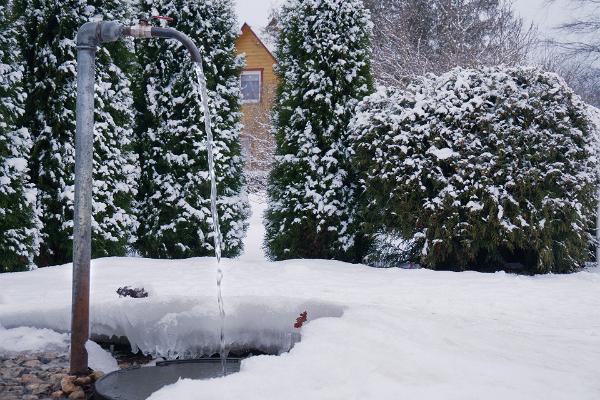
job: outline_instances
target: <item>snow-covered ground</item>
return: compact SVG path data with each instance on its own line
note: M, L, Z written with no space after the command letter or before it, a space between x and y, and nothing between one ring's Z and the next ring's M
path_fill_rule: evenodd
M573 275L528 277L503 274L458 273L395 269L383 270L331 261L299 260L276 263L265 262L260 247L262 231L259 218L265 204L253 197L254 214L246 254L238 260L224 260L224 295L227 314L228 342L248 345L285 347L298 313L306 309L310 321L301 329L302 339L291 351L280 356L262 356L244 360L240 373L208 381L181 381L154 394L151 399L317 399L512 399L600 399L600 271L593 269ZM145 351L158 354L191 350L209 352L216 348L218 313L216 304L215 265L211 258L177 261L113 258L94 261L92 279L92 331L96 333L126 335ZM71 265L0 276L0 323L4 328L31 327L67 331L69 326ZM143 286L151 292L148 299L120 299L114 291L124 285Z

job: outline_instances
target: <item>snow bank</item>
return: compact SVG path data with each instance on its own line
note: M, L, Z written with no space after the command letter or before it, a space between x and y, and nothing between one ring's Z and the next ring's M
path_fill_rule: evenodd
M65 333L61 333L48 329L40 329L28 327L22 327L7 329L0 326L0 356L26 352L31 353L44 352L48 351L64 353L68 351L69 345L70 335ZM87 341L86 346L88 353L90 368L108 373L119 369L117 362L111 354L92 341Z
M94 261L92 270L91 336L127 337L135 351L140 350L145 354L168 358L210 355L218 353L220 320L215 294L213 261L209 259L188 260L180 262L137 259L106 259ZM227 321L225 330L228 347L235 351L250 349L268 353L278 354L289 350L297 340L298 334L293 326L300 313L308 311L310 320L321 318L342 316L344 307L339 304L313 300L301 296L296 298L279 294L271 296L257 293L238 296L235 292L229 292L225 283ZM70 329L70 265L37 270L37 275L12 274L3 276L0 282L1 291L8 294L9 304L0 304L0 320L5 327L32 326L66 332ZM143 299L121 298L116 294L116 288L133 283L138 287L152 287L149 297ZM45 302L40 305L38 297L21 296L19 287L28 287L29 291L41 293ZM225 280L230 275L226 272L236 264L227 260ZM13 281L4 289L4 281Z
M66 351L68 345L69 335L60 333L47 329L37 329L29 327L21 327L10 329L5 329L0 324L0 355L4 354L22 352L60 351Z

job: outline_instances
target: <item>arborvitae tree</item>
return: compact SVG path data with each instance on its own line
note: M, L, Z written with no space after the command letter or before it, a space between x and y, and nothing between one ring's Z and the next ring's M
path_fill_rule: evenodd
M27 98L24 124L31 132L34 144L31 154L30 167L33 182L38 187L38 203L40 207L44 235L38 264L42 266L69 262L71 258L71 223L73 216L75 112L76 82L76 63L75 32L84 20L85 3L75 0L58 1L42 0L19 0L15 3L23 10L25 31L20 40L26 60L25 71Z
M102 3L98 9L84 1L16 0L24 16L24 31L21 37L21 46L26 59L26 87L28 94L24 123L33 136L34 144L30 165L32 178L38 189L38 202L41 208L44 238L38 263L42 266L69 262L72 258L72 224L73 214L76 83L76 34L80 26L97 13L116 16L120 6ZM127 205L134 191L135 169L129 147L129 127L132 118L129 85L121 70L115 65L106 49L100 49L97 68L95 149L94 195L93 256L122 255L135 224Z
M134 118L133 101L130 78L134 63L133 45L131 41L122 40L100 46L97 51L95 132L94 155L94 206L93 257L114 256L124 256L133 242L138 224L133 209L133 199L137 192L137 182L139 178L139 168L132 143ZM103 20L117 20L123 23L129 23L133 13L130 2L117 0L91 0L87 3L93 7L87 10Z
M361 179L366 193L364 210L375 231L384 231L394 238L399 262L415 262L432 269L495 271L505 269L525 273L562 273L576 270L591 259L591 245L596 222L596 201L598 182L597 134L589 116L588 106L556 75L533 68L496 68L455 69L439 77L427 78L405 90L384 89L366 99L361 105L352 125L355 166L362 171ZM375 257L375 264L388 263L380 257Z
M137 140L142 168L142 189L140 193L139 215L140 225L137 248L145 256L164 258L181 258L214 255L213 232L210 209L210 187L204 119L196 74L188 52L176 41L155 40L139 44L139 65L144 68L139 79L143 89L136 101L138 108ZM155 11L174 18L173 27L189 35L200 48L207 80L214 136L216 171L218 182L218 203L225 256L237 256L243 248L242 240L245 234L248 204L243 185L241 149L238 140L241 126L239 77L243 60L235 55L234 41L237 35L237 25L231 0L186 1L180 0L164 0ZM143 1L143 11L150 12L153 2Z
M280 32L277 49L279 86L274 113L274 132L277 144L275 164L270 177L268 189L269 205L266 215L266 246L269 257L275 260L294 258L320 258L358 261L363 254L357 229L358 223L354 215L355 193L355 175L349 163L347 128L357 103L372 90L370 66L370 39L371 25L368 12L364 8L361 0L289 0L282 8L280 16Z
M40 224L36 202L36 191L29 181L27 164L32 143L27 129L19 128L18 119L23 115L25 95L22 85L23 72L21 56L17 45L18 23L16 16L12 12L10 3L6 0L0 0L0 71L0 261L0 273L26 270L34 267L33 261L39 250L40 232Z

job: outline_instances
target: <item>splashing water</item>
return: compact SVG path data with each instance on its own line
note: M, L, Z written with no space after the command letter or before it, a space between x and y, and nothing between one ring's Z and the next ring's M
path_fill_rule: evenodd
M195 67L199 89L202 101L204 116L205 129L207 137L208 162L209 166L209 173L211 181L211 212L212 214L215 254L217 261L217 281L218 303L221 320L220 331L220 356L223 376L226 376L226 363L225 340L224 334L225 326L225 313L221 287L223 279L223 272L220 266L222 245L222 238L220 228L219 217L217 207L217 191L216 176L214 162L213 138L211 126L211 118L208 105L208 96L205 76L201 62L196 62Z

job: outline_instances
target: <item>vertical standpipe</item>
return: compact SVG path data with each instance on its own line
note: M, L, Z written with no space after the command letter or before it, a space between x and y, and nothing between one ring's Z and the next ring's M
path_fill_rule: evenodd
M88 373L88 356L85 346L89 336L89 306L92 210L94 119L94 97L96 49L99 44L118 40L121 36L122 26L115 22L85 23L77 33L77 75L76 136L75 186L74 217L72 308L71 333L71 347L70 370L72 374L82 375Z
M92 222L94 118L95 61L97 45L116 41L125 36L136 38L154 38L176 39L189 51L193 62L201 62L201 56L197 47L187 35L170 28L161 28L144 25L125 27L117 22L90 22L83 25L77 33L77 63L76 150L73 254L73 270L70 373L77 375L88 374L88 355L85 346L89 338L90 330L89 308L90 302L90 277Z

